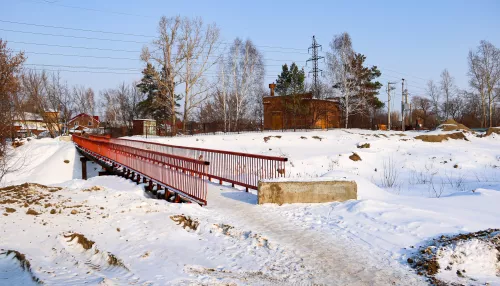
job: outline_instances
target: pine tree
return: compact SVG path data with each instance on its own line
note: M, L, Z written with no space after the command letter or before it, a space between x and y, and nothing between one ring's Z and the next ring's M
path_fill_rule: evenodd
M161 80L165 78L165 69L162 69L161 73L158 73L154 67L148 62L146 67L143 71L143 77L137 86L141 92L147 95L147 98L143 101L139 103L139 109L142 116L151 117L158 121L164 122L170 120L174 112L178 114L175 110L173 111L169 102L168 91L163 87L158 84L158 80ZM178 102L182 99L181 95L175 94L175 106L176 108L180 106ZM168 128L164 125L165 130Z
M289 69L287 64L282 65L282 71L278 78L276 82L276 92L280 95L290 95L299 93L303 93L305 89L304 85L305 79L305 73L303 69L299 69L297 65L293 61Z
M359 100L364 100L368 105L367 107L378 109L383 107L384 103L379 100L377 96L382 85L379 81L373 81L377 78L381 76L381 73L377 66L367 67L364 66L364 62L367 57L359 53L354 55L351 61L351 66L352 76L350 80L352 84L353 88L353 96Z
M147 98L143 101L139 103L139 109L141 114L146 117L153 116L154 111L153 110L153 104L155 96L158 94L158 86L155 79L157 77L157 73L154 67L148 62L146 68L142 72L143 76L139 84L136 85L143 94L146 94Z

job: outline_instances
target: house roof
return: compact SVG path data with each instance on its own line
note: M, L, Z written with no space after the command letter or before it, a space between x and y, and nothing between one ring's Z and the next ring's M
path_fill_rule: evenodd
M16 114L14 117L14 120L17 121L43 121L43 117L38 114L29 112L23 112L23 115Z
M85 113L81 113L77 115L70 119L69 122L70 122L76 119L77 118L86 116L87 117L91 117L91 118L99 123L100 123L99 116L91 116Z

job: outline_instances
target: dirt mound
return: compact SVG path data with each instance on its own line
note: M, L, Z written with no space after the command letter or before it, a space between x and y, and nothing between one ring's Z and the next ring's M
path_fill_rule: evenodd
M95 242L87 239L84 235L77 233L71 233L73 234L65 235L64 236L64 237L69 239L68 242L70 242L77 238L77 243L78 243L86 250L87 250L91 249Z
M415 139L421 140L425 142L441 142L445 140L451 139L460 140L460 139L468 141L466 137L463 132L459 132L450 134L428 135L420 135L415 137Z
M455 253L449 256L458 261L448 261L444 265L440 265L440 259L450 253L450 249L455 249L462 244L469 242L480 242L491 247L491 251L500 251L500 229L489 229L487 230L451 236L447 236L443 235L434 239L427 244L419 248L414 254L414 256L407 259L408 264L417 271L418 275L426 276L431 284L436 285L449 285L448 282L439 280L435 276L440 272L445 272L452 271L461 279L465 282L469 280L474 281L474 278L467 277L467 269L463 269L465 266L457 264L462 264L467 257L460 257ZM500 263L500 256L496 258ZM457 270L456 267L463 267ZM465 256L465 253L460 254Z
M360 156L356 153L353 153L350 157L349 155L349 159L351 159L353 161L361 161L361 160Z
M494 133L500 135L500 127L492 127L488 128L488 129L486 133L486 136L489 136Z
M4 249L0 250L0 255L5 255L3 256L9 257L12 253L12 259L14 259L18 261L22 270L27 272L30 274L31 278L35 283L40 284L45 284L41 280L34 275L31 269L31 264L24 254L18 251L14 250L8 250L4 251Z
M454 120L452 119L448 119L436 128L444 131L456 131L460 130L471 131L470 128L469 128L462 124L458 123Z

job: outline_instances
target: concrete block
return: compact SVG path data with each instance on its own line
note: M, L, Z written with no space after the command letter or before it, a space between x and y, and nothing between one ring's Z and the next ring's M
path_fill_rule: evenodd
M357 185L355 181L339 180L332 178L318 178L316 179L299 180L289 179L281 179L260 181L258 187L258 204L271 203L281 204L292 203L320 203L338 201L340 202L352 199L357 199Z

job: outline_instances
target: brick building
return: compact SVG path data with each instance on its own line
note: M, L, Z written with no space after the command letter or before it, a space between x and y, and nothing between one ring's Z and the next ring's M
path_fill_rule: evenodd
M311 93L282 96L275 96L274 90L276 85L273 83L269 85L270 91L270 95L263 98L264 114L264 130L295 129L324 128L339 128L341 115L338 102L334 100L328 100L314 99Z
M70 119L68 123L68 128L70 131L70 133L79 133L85 130L90 129L95 129L99 128L100 121L98 116L92 116L85 113L81 113Z

